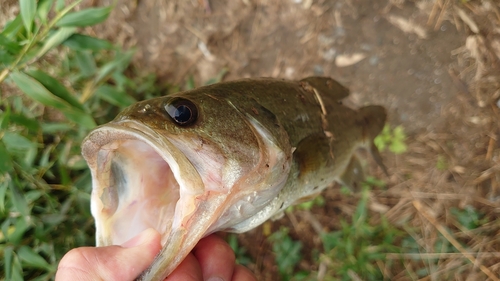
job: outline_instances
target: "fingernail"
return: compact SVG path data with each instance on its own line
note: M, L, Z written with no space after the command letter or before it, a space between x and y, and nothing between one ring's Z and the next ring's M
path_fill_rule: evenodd
M209 281L223 281L225 280L220 277L210 277L206 280Z
M127 248L138 246L150 241L154 237L156 230L152 229L153 228L148 228L129 240L122 244L121 246Z

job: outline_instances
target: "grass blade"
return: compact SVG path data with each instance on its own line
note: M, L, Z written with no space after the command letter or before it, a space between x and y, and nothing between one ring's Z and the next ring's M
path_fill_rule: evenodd
M38 8L37 10L38 16L43 23L46 24L47 22L47 16L53 4L53 1L55 0L40 0L38 3Z
M134 98L122 91L120 91L115 88L108 85L102 85L96 90L95 94L102 99L114 105L121 107L126 107L137 101Z
M49 271L52 269L48 262L30 248L26 246L22 246L17 252L17 253L22 262L23 261L25 265L36 268L45 269Z
M86 78L88 78L92 76L96 73L97 67L93 56L91 52L87 51L76 51L75 54L76 63L80 71L79 71L82 76Z
M12 54L16 54L20 52L22 49L22 47L16 42L9 39L5 36L2 34L0 34L0 46L1 46L7 51Z
M2 161L0 161L0 178L2 177L1 173L2 174L11 172L13 167L12 160L3 142L0 142L0 159L2 159ZM2 209L2 206L0 206L0 209Z
M38 52L36 56L38 59L42 56L48 51L54 48L59 45L76 32L76 28L74 27L62 27L50 36L45 42L43 46Z
M87 50L97 51L104 50L108 50L113 48L113 45L109 41L92 37L86 35L78 34L74 34L68 38L63 44L64 45L74 50L80 51Z
M64 85L63 85L57 80L51 76L40 70L33 70L26 73L34 78L44 86L48 90L53 94L67 102L74 107L83 111L85 110L82 104L66 89Z
M16 85L29 97L47 106L53 107L62 111L65 116L72 121L85 127L86 128L90 129L96 126L96 125L93 119L88 113L73 106L64 100L50 92L43 84L24 73L16 71L11 73L10 76Z
M90 8L82 10L77 12L69 13L62 18L56 25L60 27L82 27L94 25L103 22L109 15L111 11L112 7L102 7L98 8Z
M13 35L15 35L23 25L21 15L19 15L12 21L8 22L5 26L3 30L0 34L1 34L12 39Z
M95 79L95 84L98 84L104 80L107 76L112 74L115 71L121 72L129 65L132 58L135 52L134 50L131 50L117 55L116 59L102 66L98 73L96 78Z
M28 216L30 212L30 210L27 202L25 198L19 189L16 185L16 184L11 181L9 185L10 189L11 198L11 202L13 206L13 209L18 212L22 215L22 217L18 217L18 223L20 223L20 225L23 225L24 219L24 217ZM20 237L16 237L18 235L22 236L22 234L26 228L22 227L17 227L17 225L15 231L9 238L9 239L13 240L17 240L17 238L21 238ZM17 234L16 236L16 231L17 232L21 232L22 231L21 235ZM13 239L14 236L16 239Z
M11 279L12 273L12 268L13 252L13 248L9 246L10 247L6 247L3 252L4 260L4 266L5 276L6 280L13 280Z
M10 107L7 103L7 107L3 110L5 111L0 114L0 132L1 130L5 130L7 129L10 122L11 114Z
M14 113L10 115L10 122L12 122L12 124L15 124L23 127L27 129L33 133L36 134L40 128L40 125L37 120L26 116L27 115Z
M2 214L5 210L5 200L6 194L8 187L8 183L9 185L8 179L7 179L4 177L0 182L0 212L2 212ZM0 241L1 243L1 238ZM0 177L2 177L1 175Z
M11 72L10 76L16 85L28 96L44 105L53 107L57 109L62 110L66 109L70 106L61 99L54 95L49 91L39 82L33 78L29 76L24 73L15 71L17 72Z
M31 34L31 30L36 12L37 6L36 0L20 0L20 12L22 19L23 23L28 34Z
M92 129L97 126L92 116L89 114L85 112L80 111L66 110L67 111L63 111L64 115L69 119L74 122L87 129Z

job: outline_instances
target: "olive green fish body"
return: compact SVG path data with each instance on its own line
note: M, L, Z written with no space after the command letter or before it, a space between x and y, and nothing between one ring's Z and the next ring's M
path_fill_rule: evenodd
M348 90L331 78L311 77L298 81L291 81L265 78L240 80L215 84L184 92L139 102L126 109L111 122L92 131L82 145L82 152L92 172L93 186L91 208L96 221L97 246L121 244L150 226L161 232L163 248L151 266L140 276L138 280L162 280L172 272L202 237L217 231L243 232L253 228L279 213L290 205L312 197L336 181L355 188L363 176L362 168L354 153L360 147L371 149L376 161L385 169L373 144L373 138L382 130L386 117L385 110L379 106L369 106L354 110L342 104L342 99L348 96Z

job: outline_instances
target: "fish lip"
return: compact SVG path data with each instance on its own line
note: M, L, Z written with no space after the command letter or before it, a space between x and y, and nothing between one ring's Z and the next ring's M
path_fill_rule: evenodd
M197 196L203 193L203 183L200 176L197 171L190 163L182 152L162 134L135 120L126 120L124 121L113 122L97 128L88 135L84 140L82 144L82 155L87 162L91 172L93 185L91 205L91 210L96 222L96 242L97 246L105 246L115 244L106 229L102 212L104 205L100 199L102 192L106 187L106 182L109 182L111 176L110 172L103 171L102 167L100 167L99 153L107 146L111 146L110 150L114 152L113 147L116 142L127 140L138 140L144 142L149 146L167 163L171 170L175 179L179 185L179 197L176 206L180 200L191 201ZM182 226L183 222L189 218L179 216L177 206L175 207L173 223L170 227L170 232ZM162 245L169 239L170 233L162 233ZM110 161L113 155L106 155L105 158ZM182 215L186 215L186 211L180 212Z

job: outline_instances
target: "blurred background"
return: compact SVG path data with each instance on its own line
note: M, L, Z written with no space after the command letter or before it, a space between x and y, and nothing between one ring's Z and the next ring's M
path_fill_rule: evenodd
M291 208L282 219L267 223L245 234L225 236L235 250L239 262L247 266L262 280L499 280L500 272L500 222L497 218L500 208L500 2L493 0L193 0L184 1L148 0L25 1L3 0L0 5L0 205L0 253L4 280L50 280L58 261L69 248L94 244L93 221L89 212L90 177L79 151L79 143L92 127L110 120L122 109L135 101L216 82L246 77L268 77L299 79L314 75L333 77L352 91L345 103L354 108L369 104L384 105L389 113L388 126L377 140L390 174L386 176L367 158L368 168L372 175L364 192L353 195L337 184L311 202Z

